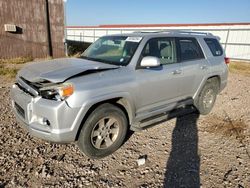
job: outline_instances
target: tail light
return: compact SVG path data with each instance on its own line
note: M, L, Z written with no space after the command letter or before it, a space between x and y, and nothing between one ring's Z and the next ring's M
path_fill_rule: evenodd
M230 62L230 58L225 57L224 60L225 60L225 64L229 64Z

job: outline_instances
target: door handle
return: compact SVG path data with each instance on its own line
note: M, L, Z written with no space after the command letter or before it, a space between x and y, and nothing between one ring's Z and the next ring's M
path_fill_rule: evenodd
M202 65L200 68L203 70L207 69L207 65Z
M172 71L172 73L173 75L180 74L183 72L180 70L176 70Z

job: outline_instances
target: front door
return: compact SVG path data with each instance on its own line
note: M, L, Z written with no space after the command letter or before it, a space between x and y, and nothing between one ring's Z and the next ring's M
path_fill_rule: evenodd
M142 53L142 57L151 56L155 57L160 58L161 63L161 67L153 68L145 68L141 69L139 68L136 72L136 82L138 85L137 90L136 103L137 115L150 113L161 109L165 107L169 104L178 101L180 96L180 86L182 82L181 73L179 64L177 60L177 53L176 46L174 38L167 38L154 38L149 40L146 45Z

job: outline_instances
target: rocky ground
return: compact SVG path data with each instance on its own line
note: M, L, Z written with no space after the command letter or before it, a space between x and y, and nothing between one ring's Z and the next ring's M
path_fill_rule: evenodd
M202 187L224 187L245 188L250 187L250 152L249 148L250 140L250 77L230 73L228 87L218 96L216 104L212 112L206 116L199 116L195 113L176 118L158 125L145 131L134 133L122 147L112 155L100 160L91 160L82 155L75 144L67 145L53 144L31 137L16 121L10 107L9 90L12 83L1 76L0 90L0 187L98 187ZM137 162L138 158L146 158L145 164L138 166Z

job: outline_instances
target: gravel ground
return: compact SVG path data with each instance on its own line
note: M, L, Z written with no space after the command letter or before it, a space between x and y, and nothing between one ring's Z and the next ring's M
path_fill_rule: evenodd
M249 149L250 137L250 78L230 73L228 87L218 96L216 104L212 112L206 116L200 116L192 114L173 119L141 132L134 133L122 147L112 155L100 160L91 160L82 155L75 144L65 145L53 144L31 137L16 121L10 107L9 90L12 83L1 76L0 90L0 187L98 187L202 187L250 187L250 153ZM138 158L146 158L145 164L138 166L137 162Z

